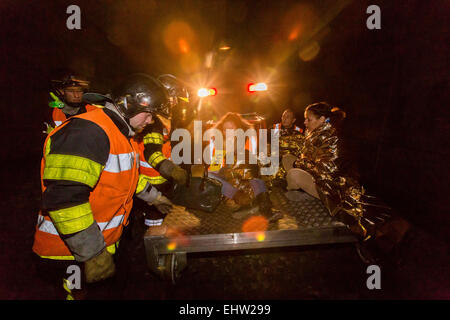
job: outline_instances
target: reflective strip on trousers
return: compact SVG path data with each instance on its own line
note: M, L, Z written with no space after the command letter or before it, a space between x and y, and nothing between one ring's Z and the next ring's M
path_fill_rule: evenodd
M146 226L158 226L162 225L163 221L163 219L151 220L153 219L145 219L144 223L145 223Z

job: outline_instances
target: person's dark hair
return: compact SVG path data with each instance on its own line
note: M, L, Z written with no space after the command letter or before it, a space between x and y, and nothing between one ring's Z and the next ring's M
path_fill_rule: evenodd
M317 103L311 104L306 107L305 112L310 112L316 116L319 119L322 115L326 118L330 119L330 123L334 126L339 126L343 120L346 116L346 114L344 111L337 107L333 107L328 104L329 103L323 102L319 102Z
M242 117L240 114L232 112L228 112L212 127L221 131L223 130L223 124L226 122L232 122L236 124L237 128L241 128L245 131L250 128L253 128L252 124L250 123L244 119Z

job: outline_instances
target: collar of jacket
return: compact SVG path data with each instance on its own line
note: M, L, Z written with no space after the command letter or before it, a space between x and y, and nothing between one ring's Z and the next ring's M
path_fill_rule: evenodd
M106 101L104 111L111 119L116 125L121 132L127 137L131 137L135 135L135 131L133 129L128 123L124 117L118 112L116 108L112 103Z
M315 129L311 132L307 132L305 138L310 139L310 138L315 137L321 135L325 132L334 129L330 123L324 122L326 123L324 123Z
M73 116L78 114L82 112L79 112L81 108L81 106L79 107L73 107L64 102L64 107L60 110L68 117Z

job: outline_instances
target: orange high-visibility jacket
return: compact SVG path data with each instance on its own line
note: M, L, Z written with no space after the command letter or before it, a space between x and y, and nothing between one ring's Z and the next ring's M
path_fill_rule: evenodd
M52 115L52 119L55 125L55 127L57 127L63 123L63 122L68 119L62 110L57 108L53 108ZM86 107L86 112L92 111L98 109L99 107L94 105L90 105L88 104L84 107Z
M141 141L138 140L139 153L140 159L140 166L139 171L142 179L147 180L150 184L154 185L158 185L163 183L167 181L155 168L159 163L166 159L171 160L171 144L169 138L169 132L168 128L164 127L162 132L154 131L150 132L145 135ZM145 157L145 150L147 144L152 144L161 145L161 152L157 151L150 155L148 160Z
M137 144L124 136L113 122L102 110L100 109L72 117L92 121L103 129L109 139L110 149L108 160L104 167L102 165L99 180L94 182L93 189L90 195L88 204L82 209L76 208L69 213L76 216L78 209L80 215L92 214L94 220L98 225L104 237L108 250L120 239L124 227L128 222L128 217L132 208L133 198L139 180L139 160ZM40 256L45 258L69 260L74 259L70 251L61 238L51 218L47 215L39 213L33 247L33 251ZM46 164L51 146L51 137L71 120L69 120L51 132L44 143L44 155L41 162L41 178L42 192L46 191L43 183L44 171L48 170ZM59 168L63 176L70 173L65 173ZM62 157L66 155L56 155ZM60 163L64 164L64 160Z
M161 176L159 172L149 163L145 159L144 153L145 147L144 142L139 142L138 145L140 162L139 173L148 177L148 181L153 185L155 185L163 183L167 180ZM170 141L166 141L162 147L162 153L164 157L170 160L171 158L171 146Z

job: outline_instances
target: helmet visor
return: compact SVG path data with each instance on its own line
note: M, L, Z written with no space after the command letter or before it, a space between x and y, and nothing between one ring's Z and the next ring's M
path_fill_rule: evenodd
M166 117L170 117L170 104L169 102L162 105L153 106L152 98L149 94L145 93L136 93L138 94L122 96L115 100L115 104L125 113L128 118L142 112L158 113Z

